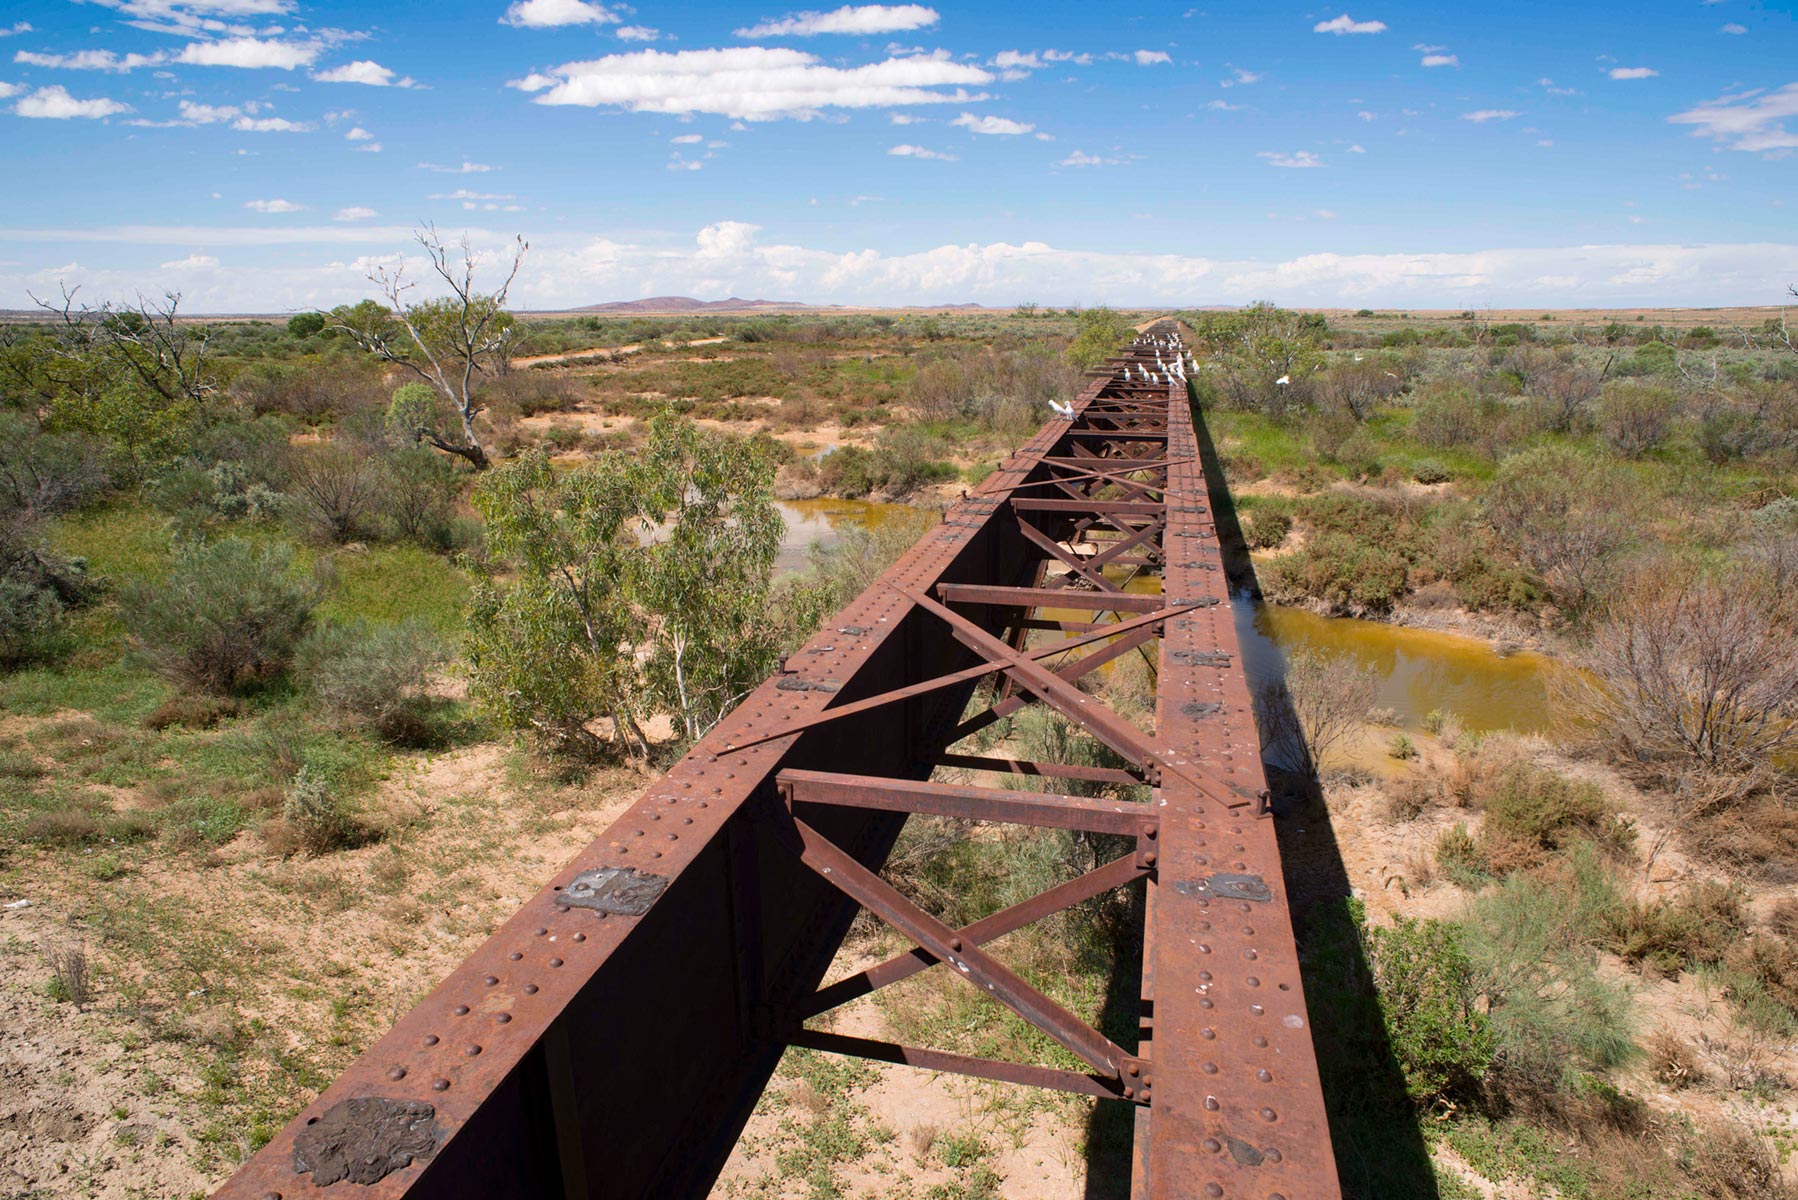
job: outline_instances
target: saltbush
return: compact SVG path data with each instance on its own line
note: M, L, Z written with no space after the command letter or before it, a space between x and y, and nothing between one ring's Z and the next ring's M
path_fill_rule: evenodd
M316 586L293 575L291 550L279 543L260 548L237 537L206 543L186 543L178 546L167 578L135 584L124 593L120 618L142 653L159 673L184 687L220 694L240 693L261 687L283 675L320 599Z
M1398 918L1393 928L1369 928L1367 942L1368 954L1391 1047L1404 1073L1407 1093L1418 1104L1429 1105L1474 1093L1491 1065L1499 1044L1489 1017L1483 1010L1473 963L1464 947L1462 930L1450 922Z
M366 722L384 739L401 744L419 744L427 739L431 702L426 692L430 672L446 658L446 651L427 627L417 621L395 625L372 625L361 621L351 624L330 623L315 627L298 649L296 675L321 707L348 719Z

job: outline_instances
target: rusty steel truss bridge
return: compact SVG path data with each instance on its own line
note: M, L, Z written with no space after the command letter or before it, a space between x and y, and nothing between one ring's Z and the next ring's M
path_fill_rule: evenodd
M1330 1200L1340 1194L1257 737L1176 328L1164 323L1142 335L933 530L746 699L218 1191L222 1200L696 1198L710 1189L785 1049L794 1046L1096 1097L1134 1108L1133 1195L1144 1200ZM881 867L910 814L1114 835L1118 856L1029 900L953 929L882 878ZM1119 1044L1033 986L984 947L1035 921L1118 888L1143 888L1140 1020L1135 1044ZM1054 1039L1086 1066L1078 1071L870 1040L817 1027L829 1010L928 969L952 972ZM1030 704L1048 706L1115 752L1120 767L995 758L959 745L973 733ZM1079 686L1101 666L1131 652L1159 654L1152 733ZM915 948L827 985L823 982L853 918L865 908ZM1123 584L1159 575L1158 594ZM1005 788L1029 776L1044 790Z

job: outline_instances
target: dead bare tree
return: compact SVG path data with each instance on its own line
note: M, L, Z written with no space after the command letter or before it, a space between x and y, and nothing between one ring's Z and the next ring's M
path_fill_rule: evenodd
M1563 683L1577 690L1585 710L1597 717L1597 725L1619 737L1633 756L1685 764L1702 772L1741 775L1763 772L1775 756L1798 740L1798 656L1792 655L1792 636L1759 590L1702 580L1681 582L1662 570L1642 573L1614 599L1581 659L1582 672L1563 672Z
M30 297L52 320L51 355L62 367L47 372L52 383L63 388L111 387L122 376L136 381L167 404L190 402L202 410L219 389L210 360L210 333L207 327L177 319L181 295L170 291L159 302L139 296L135 304L116 304L108 300L97 306L76 303L79 288L62 287L60 301Z
M410 371L450 407L448 415L417 405L395 414L414 437L484 469L490 462L474 424L483 407L475 397L478 377L503 371L520 330L505 303L529 245L519 236L510 268L496 292L477 292L474 278L481 259L466 236L459 243L459 263L431 224L415 234L436 275L450 288L449 296L409 303L407 295L417 284L405 278L404 268L377 267L369 275L387 302L386 308L372 301L336 309L328 317L332 326L349 334L362 348L383 361Z
M1289 655L1283 678L1263 686L1256 698L1256 713L1266 746L1288 753L1296 766L1315 775L1328 753L1364 723L1378 690L1374 669L1347 655L1301 650Z

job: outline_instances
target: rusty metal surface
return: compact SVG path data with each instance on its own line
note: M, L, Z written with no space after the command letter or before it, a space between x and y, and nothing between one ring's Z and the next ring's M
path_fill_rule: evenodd
M350 1113L399 1113L360 1169L346 1159L332 1194L361 1197L654 1197L704 1195L788 1043L1126 1100L1138 1107L1137 1194L1161 1200L1192 1197L1323 1198L1339 1194L1270 819L1259 812L1265 785L1182 373L1163 333L1140 340L1079 394L1072 420L1052 420L679 763L218 1191L227 1199L309 1196L319 1185L310 1165ZM878 868L911 811L1078 828L1080 822L1135 835L1134 853L958 931L941 924L879 879ZM1147 880L1143 1041L1133 1054L1036 991L979 947L1068 904ZM1093 1065L1090 1075L832 1036L803 1028L808 1016L949 960ZM1046 702L1114 747L1132 766L1119 770L955 754L952 743L985 718L961 719L978 682L1003 679L992 714ZM1157 718L1151 734L1113 714L1073 681L1161 633ZM928 782L938 765L1154 788L1146 806ZM819 984L860 902L904 928L917 949L820 991ZM1165 597L1122 593L1104 569L1159 570ZM1074 634L1046 650L1028 643L1037 629ZM1068 608L1092 614L1090 622L1055 619Z

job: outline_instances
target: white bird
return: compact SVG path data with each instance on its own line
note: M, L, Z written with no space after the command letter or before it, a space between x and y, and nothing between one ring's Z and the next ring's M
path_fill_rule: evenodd
M1283 375L1275 381L1276 385L1284 386L1290 384L1290 377L1287 375Z
M1062 419L1071 421L1074 417L1074 411L1071 402L1061 403L1051 399L1049 404L1053 411Z

